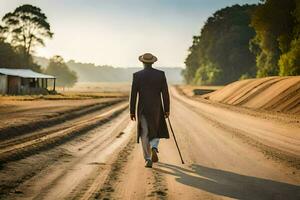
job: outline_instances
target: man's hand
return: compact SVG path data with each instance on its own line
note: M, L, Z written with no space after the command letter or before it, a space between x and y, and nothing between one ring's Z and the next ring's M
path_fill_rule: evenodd
M130 117L132 121L136 121L136 119L135 114L130 114Z
M164 114L166 119L167 118L168 118L170 114L169 112L165 112Z

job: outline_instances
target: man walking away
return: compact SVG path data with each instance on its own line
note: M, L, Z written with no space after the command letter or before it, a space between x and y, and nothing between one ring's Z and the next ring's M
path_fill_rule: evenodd
M138 96L138 104L137 115L138 119L137 128L137 140L138 144L141 137L144 158L146 162L145 168L146 167L152 168L152 162L158 162L158 155L157 157L159 140L161 138L169 138L169 135L166 122L164 118L169 116L170 104L169 96L168 87L165 75L163 71L152 68L152 64L158 60L153 54L147 53L140 56L139 59L144 65L144 69L137 72L133 74L133 78L131 91L130 104L130 116L131 120L136 121L136 106L137 94Z

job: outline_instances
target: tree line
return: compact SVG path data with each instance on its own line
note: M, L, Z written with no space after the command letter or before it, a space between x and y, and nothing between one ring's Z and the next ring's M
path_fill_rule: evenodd
M257 5L236 5L224 8L215 12L212 16L208 18L199 35L193 37L193 42L188 51L188 55L185 61L186 68L182 71L185 81L190 84L226 84L236 80L254 77L259 77L274 76L278 75L283 76L300 75L300 2L296 0L265 0Z
M29 69L40 72L43 72L57 77L57 86L70 87L74 85L77 80L77 76L75 72L69 69L61 56L55 56L51 58L49 64L45 69L36 63L34 61L33 57L34 51L37 46L45 46L45 40L53 38L53 33L46 16L40 8L27 4L15 8L15 10L4 15L0 24L0 68Z
M79 74L78 79L79 82L112 82L110 83L119 82L130 82L132 78L132 74L140 70L140 67L115 67L107 65L97 65L93 63L84 63L73 60L70 60L66 62L68 66L78 74ZM175 84L182 83L182 79L181 72L182 68L178 67L166 67L161 68L157 68L164 71L169 82ZM50 62L50 60L42 57L38 57L34 57L35 62L43 66L47 66Z

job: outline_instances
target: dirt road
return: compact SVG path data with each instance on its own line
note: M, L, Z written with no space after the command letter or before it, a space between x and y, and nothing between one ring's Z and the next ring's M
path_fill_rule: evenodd
M140 146L135 146L116 182L112 180L109 184L115 190L102 192L102 197L116 199L237 199L300 199L300 173L299 168L300 128L276 123L272 121L238 113L211 105L194 101L181 96L172 88L172 96L171 117L186 164L181 165L173 140L162 140L160 146L160 162L154 165L153 169L145 169L142 165L143 161Z
M8 187L9 176L15 176L14 181L19 180L18 184L11 184L11 188L6 190L2 188L6 193L1 196L6 199L232 199L300 199L300 125L275 122L271 119L266 119L219 107L209 103L195 101L181 95L172 87L171 120L186 164L181 165L173 139L161 140L159 157L161 162L154 164L152 169L145 168L140 145L135 143L135 124L129 121L127 111L123 112L109 121L68 142L49 150L40 152L20 160L7 163L0 169L1 185ZM28 173L21 173L22 169Z

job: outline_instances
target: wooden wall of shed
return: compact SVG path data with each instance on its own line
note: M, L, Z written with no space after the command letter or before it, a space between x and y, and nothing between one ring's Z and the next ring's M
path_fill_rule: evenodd
M7 76L5 75L0 75L0 94L6 94L7 92Z
M19 77L12 76L8 76L8 94L18 94L20 93L21 83L21 78Z
M46 87L46 84L44 84L44 89L42 86L42 80L37 80L41 83L34 82L33 85L30 78L23 78L14 76L0 75L0 94L19 95L30 95L37 94L35 95L41 94L45 94L43 95L49 94L49 93Z

